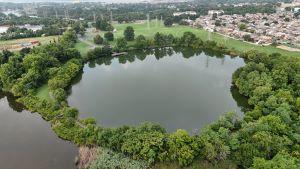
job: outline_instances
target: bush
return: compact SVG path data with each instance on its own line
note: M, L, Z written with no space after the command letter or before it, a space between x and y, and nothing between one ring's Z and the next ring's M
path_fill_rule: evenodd
M170 134L168 143L169 151L169 155L172 160L178 160L178 161L181 166L186 166L192 163L194 159L197 155L197 151L194 151L198 149L198 145L194 141L193 137L189 136L189 134L184 130L180 130L182 129L178 130L174 133Z
M133 27L129 26L125 29L124 33L124 37L126 41L133 41L135 39L135 35Z
M114 39L114 34L111 32L106 32L104 35L105 39L108 41L113 41Z
M164 24L166 27L169 27L173 25L173 19L169 17L165 19Z
M103 44L104 39L99 35L96 35L94 38L94 43L100 45L98 44Z
M148 161L149 163L153 163L158 160L160 159L164 159L164 157L163 157L166 153L164 149L165 135L165 130L160 127L160 126L150 123L145 123L140 126L135 128L132 128L126 131L121 149L123 153L132 155L134 159L140 159Z
M127 50L127 42L125 38L121 38L117 39L116 47L118 49L116 50L125 51Z
M145 37L146 36L140 35L139 36L138 35L136 39L135 46L136 48L143 49L147 47L148 45L147 41Z
M133 160L128 157L127 157L122 154L111 151L107 149L104 149L98 148L97 157L91 164L88 168L91 169L145 169L149 167L149 164L145 162L141 161Z

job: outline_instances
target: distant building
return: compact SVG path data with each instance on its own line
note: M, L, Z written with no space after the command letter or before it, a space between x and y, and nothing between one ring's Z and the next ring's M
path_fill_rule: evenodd
M198 14L194 11L186 11L184 12L177 12L173 13L173 16L177 16L186 15L196 15Z
M32 16L37 16L37 10L35 6L36 5L29 4L25 4L23 7L23 9L26 15L29 16L34 17Z
M176 3L187 2L190 0L149 0L149 3L155 4L164 3Z
M224 13L224 11L222 10L209 10L208 13L208 15L212 17L214 14L217 14L217 16L223 15Z

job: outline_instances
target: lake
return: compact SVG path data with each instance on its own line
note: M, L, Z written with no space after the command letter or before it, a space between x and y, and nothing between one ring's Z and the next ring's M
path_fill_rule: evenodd
M1 169L75 169L75 159L78 153L78 150L76 146L57 137L55 133L53 132L49 123L43 120L39 114L34 114L24 110L21 104L16 103L13 97L9 94L0 92L0 161Z
M75 80L73 85L70 90L70 95L68 101L70 105L79 109L81 118L94 117L101 126L108 127L115 127L123 125L136 125L146 121L159 123L169 131L174 131L179 128L188 130L190 132L200 129L218 119L223 114L229 111L233 111L242 116L242 109L247 107L247 100L238 94L237 90L232 85L232 75L235 70L245 65L243 59L236 57L224 56L211 52L193 51L190 49L161 49L131 52L126 56L121 56L118 58L111 58L99 59L89 63L84 66L83 73Z

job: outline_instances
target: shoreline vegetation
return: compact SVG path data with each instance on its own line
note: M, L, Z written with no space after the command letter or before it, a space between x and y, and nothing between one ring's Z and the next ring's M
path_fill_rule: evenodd
M107 45L90 50L84 57L74 47L78 40L75 31L68 30L56 42L41 46L21 54L16 54L6 51L1 54L0 81L1 90L11 92L30 112L38 112L47 121L51 123L52 128L59 137L79 145L97 149L98 154L85 168L145 168L161 163L164 169L164 164L171 163L183 167L193 166L198 161L207 161L216 165L229 160L234 166L248 168L299 168L300 150L299 114L300 108L300 57L284 56L278 53L269 54L253 51L241 52L213 41L204 41L191 32L184 32L181 37L176 37L171 34L155 33L154 37L150 39L142 35L137 36L135 41L129 42L121 37L116 40L116 46L112 48ZM241 94L247 97L252 109L246 112L244 118L240 119L233 113L228 113L215 122L203 129L200 133L191 136L187 131L180 129L172 133L167 133L165 129L154 123L144 123L136 127L124 126L116 128L105 128L96 125L94 118L78 119L78 110L67 105L67 90L73 80L82 70L84 63L94 59L108 57L114 52L122 52L135 49L163 48L172 46L183 47L189 47L195 49L209 50L226 55L243 57L247 64L233 73L233 82ZM46 83L48 84L51 101L36 96L37 89Z
M286 56L299 56L300 51L293 51L285 50L281 48L271 45L265 46L253 44L232 38L227 37L218 33L212 32L211 33L205 30L192 27L188 26L180 25L176 24L170 27L165 27L163 22L159 21L153 21L153 20L149 22L149 28L146 20L141 23L133 23L117 24L113 24L113 26L117 31L113 33L115 37L113 41L109 41L109 44L115 46L118 39L123 37L123 31L128 27L133 27L136 35L143 35L147 39L151 39L154 37L155 33L159 32L163 34L171 34L175 37L181 37L184 32L191 32L204 41L208 41L209 39L218 43L226 47L226 48L233 49L242 53L246 51L252 50L256 50L260 52L270 54L275 53L279 53ZM102 31L98 32L91 29L85 33L87 38L89 38L84 41L80 41L76 44L76 48L81 52L81 54L85 55L91 47L95 47L88 45L94 41L90 38L100 34L103 38L108 31ZM132 46L133 42L129 41L127 46ZM87 40L89 43L87 45ZM98 44L94 46L99 46Z

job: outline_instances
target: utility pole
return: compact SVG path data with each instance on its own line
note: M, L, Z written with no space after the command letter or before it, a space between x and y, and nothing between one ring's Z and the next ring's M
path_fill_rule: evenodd
M67 19L70 20L69 13L68 12L68 8L67 10Z
M113 19L113 14L111 9L110 12L110 21L112 25Z
M58 18L58 14L56 9L55 12L56 18Z
M47 11L43 10L43 17L46 18L46 12Z
M96 23L96 15L94 11L93 13L94 23Z
M149 31L150 29L150 16L148 12L147 17L147 27Z

